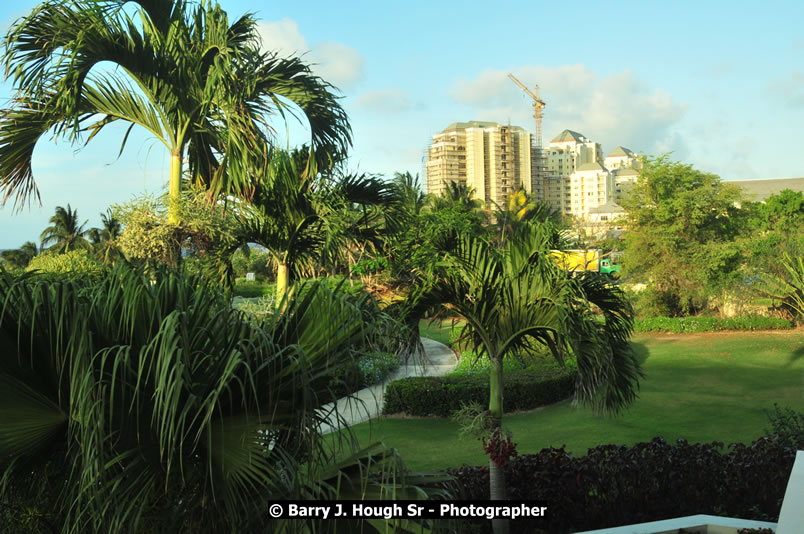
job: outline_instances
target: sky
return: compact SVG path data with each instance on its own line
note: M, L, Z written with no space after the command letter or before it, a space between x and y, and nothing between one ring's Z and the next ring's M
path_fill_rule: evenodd
M250 11L257 16L264 47L284 55L301 55L314 72L338 88L354 134L349 164L352 170L391 176L396 172L423 173L422 157L432 136L456 121L484 120L520 126L535 132L531 101L506 75L511 72L529 88L539 84L541 97L546 103L542 132L545 144L564 129L574 130L601 144L605 155L620 144L639 154L656 155L671 152L671 157L728 180L803 177L802 130L804 123L804 32L800 31L804 2L687 1L665 2L537 2L411 1L405 2L329 1L283 2L219 0L231 19ZM37 242L56 206L71 205L88 227L100 225L100 214L111 204L123 203L143 194L160 194L166 184L169 161L164 147L144 132L133 132L121 157L117 157L125 128L110 128L85 146L43 136L34 153L33 170L42 198L18 212L11 201L0 209L0 249L15 248L27 240ZM15 20L29 13L38 1L20 0L0 4L0 28L4 34ZM277 122L278 144L301 144L308 140L306 125L294 122L287 126ZM0 105L6 107L14 92L9 83L0 83Z

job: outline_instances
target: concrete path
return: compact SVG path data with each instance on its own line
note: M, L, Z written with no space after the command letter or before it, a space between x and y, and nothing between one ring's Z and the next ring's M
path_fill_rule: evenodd
M363 389L355 393L352 398L344 398L337 401L337 411L346 421L350 425L361 423L380 416L385 385L391 381L409 376L440 376L453 370L457 364L457 359L453 350L441 343L427 338L420 338L424 348L424 359L419 355L409 360L407 365L403 365L389 377L385 383ZM335 418L333 414L330 418L331 425L324 425L323 434L335 431ZM322 407L320 411L324 414L332 413L336 403L331 403Z

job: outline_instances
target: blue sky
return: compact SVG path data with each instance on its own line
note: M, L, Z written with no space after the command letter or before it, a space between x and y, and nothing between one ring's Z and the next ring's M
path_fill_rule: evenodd
M644 155L673 151L673 157L730 180L804 176L801 133L804 122L804 33L799 30L804 8L802 2L571 2L343 2L267 2L219 0L232 18L250 10L257 14L265 46L285 54L298 53L314 64L314 71L341 89L354 132L353 169L389 176L398 170L422 173L421 158L431 136L454 121L489 120L535 129L528 98L506 76L511 71L529 87L539 83L546 106L543 131L546 142L567 127L603 144L604 153L622 145ZM70 204L93 227L107 206L146 192L159 193L166 179L168 159L162 146L141 132L132 136L122 157L116 158L123 130L107 131L81 150L64 140L42 139L34 154L34 171L43 202L15 214L10 202L0 210L0 249L17 247L27 240L36 241L56 206ZM38 2L21 0L0 5L0 23L4 31ZM290 125L290 143L305 142L304 126ZM0 101L5 105L12 92L9 84L0 84Z

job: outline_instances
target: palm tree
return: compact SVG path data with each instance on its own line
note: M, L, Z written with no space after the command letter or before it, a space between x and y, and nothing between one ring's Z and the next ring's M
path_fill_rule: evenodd
M289 104L297 105L310 125L312 146L330 157L339 158L352 141L348 121L329 84L310 73L308 66L296 58L287 59L261 52L255 18L247 14L230 24L226 14L215 1L191 2L184 0L47 0L12 26L6 38L4 57L7 77L11 77L16 91L11 107L0 112L0 189L4 190L3 203L14 193L17 207L39 194L32 172L31 161L36 141L49 130L78 143L85 134L87 143L107 125L119 121L144 128L165 146L170 153L169 194L174 203L180 198L183 160L188 159L191 180L211 189L211 200L223 194L250 196L252 179L265 169L273 130L269 118L294 113ZM168 222L178 223L177 211L171 208ZM116 68L108 69L97 65L112 61ZM132 16L125 10L130 3L135 5ZM121 142L121 152L128 138L128 131Z
M48 220L52 225L48 227L40 234L41 246L42 250L50 243L54 243L50 250L60 254L77 248L88 250L92 248L90 243L85 237L86 233L85 228L87 221L78 224L77 210L72 210L69 203L66 209L60 206L55 207L55 214Z
M104 263L109 263L111 258L119 255L116 241L122 233L122 225L120 220L116 217L110 207L106 212L100 214L102 224L102 228L92 228L87 231L87 235L92 243L98 248L103 258Z
M631 305L622 291L609 280L594 273L584 273L579 277L574 277L556 266L549 254L551 229L546 225L532 223L523 226L499 249L478 238L463 235L457 246L441 264L435 281L414 291L407 306L409 320L414 321L439 303L466 320L461 336L478 356L488 358L491 364L488 426L492 442L499 443L503 414L503 360L509 356L526 354L538 346L546 346L559 363L568 357L577 359L579 369L575 395L576 401L590 404L599 410L615 412L633 402L641 371L629 344L632 321ZM489 464L490 495L493 500L505 499L504 465L492 457ZM508 522L495 520L495 532L506 532ZM603 322L598 321L593 309L601 310Z
M341 175L334 178L317 172L313 158L307 157L305 149L290 152L275 150L266 177L255 189L252 201L243 207L243 224L242 241L260 244L268 250L277 266L277 306L281 303L289 288L290 277L312 272L316 263L339 261L335 255L347 249L350 243L359 242L364 245L376 232L379 219L376 212L368 209L372 206L389 205L394 199L392 188L375 177L366 175Z
M494 225L499 243L512 236L520 226L531 221L545 222L549 221L555 228L559 228L562 223L561 214L545 202L540 201L522 189L518 189L508 195L504 206L498 206L494 214ZM558 248L559 243L555 242L553 248ZM558 231L554 237L558 238Z
M209 283L162 270L154 280L119 265L94 286L83 281L56 281L34 275L16 277L0 272L0 473L4 481L0 501L24 509L26 517L55 532L271 532L324 531L327 525L301 525L268 517L268 504L282 499L387 498L423 498L428 494L415 486L427 480L406 475L395 452L375 445L346 458L319 434L322 424L332 419L320 409L334 399L329 380L363 347L368 329L359 304L320 284L312 284L288 301L284 312L260 321L233 310L228 300ZM10 516L1 510L0 531L19 531L2 523Z

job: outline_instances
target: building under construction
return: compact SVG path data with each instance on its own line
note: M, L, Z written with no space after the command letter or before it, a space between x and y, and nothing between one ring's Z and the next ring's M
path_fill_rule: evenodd
M473 189L475 198L482 201L485 208L491 210L504 204L507 195L521 188L531 193L533 183L532 135L521 127L482 121L455 122L435 135L428 151L426 164L427 192L439 195L447 188L450 181L464 184Z

